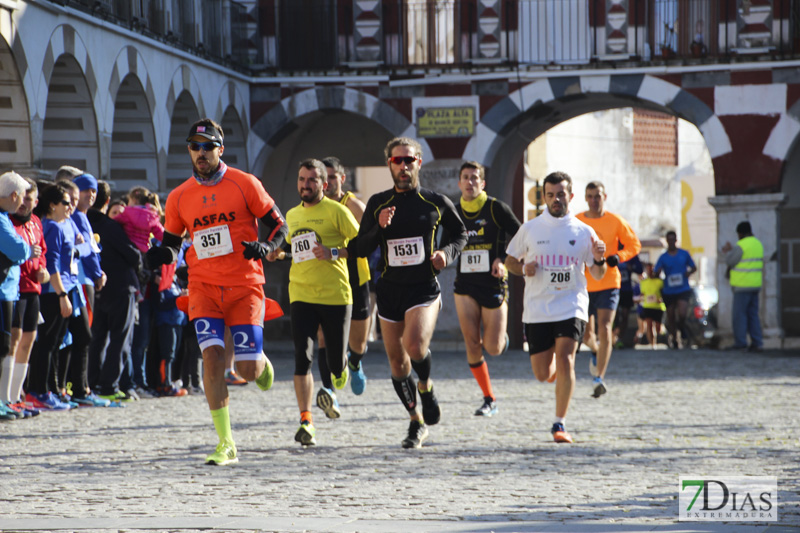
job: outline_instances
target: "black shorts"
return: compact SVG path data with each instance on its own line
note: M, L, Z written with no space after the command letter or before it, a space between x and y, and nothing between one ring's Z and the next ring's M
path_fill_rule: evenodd
M351 284L351 288L353 297L351 320L366 320L369 316L369 307L370 305L369 286L368 282L361 285L355 285Z
M413 308L433 304L440 296L440 290L438 282L435 278L417 284L409 285L397 284L380 278L377 283L376 295L378 314L380 318L393 322L402 322L407 311Z
M625 308L629 309L633 307L634 303L633 298L633 291L620 291L619 296L619 301L618 308Z
M295 375L307 375L310 370L314 352L314 342L317 338L317 331L321 326L325 339L326 351L330 367L333 371L339 370L336 367L337 361L342 361L346 352L349 335L350 325L351 305L326 305L295 301L290 304L291 329L295 348Z
M542 323L524 323L525 334L529 347L529 354L533 355L553 348L557 337L565 337L570 338L576 341L580 341L583 337L586 325L586 322L578 318L572 318L561 321Z
M12 328L21 328L23 332L30 332L37 331L38 327L40 312L39 297L39 293L20 293L20 297L16 305L13 317Z
M689 290L680 293L674 294L666 294L662 293L662 299L664 303L668 308L676 304L681 300L688 302L693 294L693 290Z
M657 322L661 322L663 317L663 311L659 309L643 308L642 317L644 319L651 319Z
M454 293L456 294L468 296L475 300L481 308L495 309L501 307L506 300L507 296L507 287L489 287L481 285L469 284L456 280L454 287Z

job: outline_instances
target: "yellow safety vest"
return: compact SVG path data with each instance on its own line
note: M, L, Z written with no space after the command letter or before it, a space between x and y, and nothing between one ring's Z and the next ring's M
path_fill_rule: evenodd
M760 288L762 284L763 260L764 255L762 243L758 239L753 236L748 236L738 241L738 245L743 251L742 259L732 268L730 275L730 283L732 287L741 287Z

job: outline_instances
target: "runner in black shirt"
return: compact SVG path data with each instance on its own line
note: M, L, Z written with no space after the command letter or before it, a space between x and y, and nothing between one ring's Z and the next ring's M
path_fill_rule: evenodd
M436 274L454 260L467 241L466 230L451 201L442 195L419 187L418 177L422 156L421 145L411 138L395 138L386 146L385 153L395 187L372 196L368 201L357 240L359 256L367 256L379 245L381 249L380 278L377 284L377 304L384 344L390 363L395 390L409 413L411 421L407 438L402 441L403 448L417 448L428 435L427 425L438 424L441 412L430 381L431 361L429 346L441 305L440 292ZM411 374L412 367L417 374L422 405L422 422L417 409L417 386ZM437 230L441 226L445 229L437 246Z
M469 241L461 253L454 289L456 307L463 336L465 340L468 364L483 393L484 402L474 415L491 417L498 412L487 365L483 355L484 348L490 355L500 355L508 348L507 321L507 274L504 264L508 236L515 235L521 224L506 204L487 195L485 191L485 169L480 163L469 161L462 165L459 174L459 188L462 194L457 210L467 228ZM481 333L481 323L483 323L483 337Z

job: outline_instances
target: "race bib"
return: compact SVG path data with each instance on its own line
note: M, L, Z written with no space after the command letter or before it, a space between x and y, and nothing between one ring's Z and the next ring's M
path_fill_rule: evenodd
M677 274L672 274L667 277L667 285L670 287L679 287L683 285L684 281L683 274L679 273L675 273Z
M489 250L468 250L461 253L460 272L463 273L490 272L489 257Z
M200 230L194 232L192 242L198 259L205 259L223 256L233 252L233 247L228 226L226 224Z
M657 304L658 302L658 297L655 295L649 295L645 296L645 303L648 304Z
M308 232L303 234L292 237L292 257L294 263L300 263L308 260L315 259L313 249L316 243L316 234L313 232Z
M543 267L547 291L551 293L558 293L562 291L573 290L576 286L576 273L572 265L567 266L551 267Z
M70 271L72 275L79 275L79 266L77 261L73 260L70 265Z
M388 255L388 260L389 266L398 267L410 266L422 264L425 258L425 251L422 237L413 237L402 239L392 239L387 241Z

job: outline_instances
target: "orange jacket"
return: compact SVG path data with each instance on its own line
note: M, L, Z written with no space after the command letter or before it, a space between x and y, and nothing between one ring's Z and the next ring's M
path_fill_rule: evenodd
M588 218L585 213L581 213L576 216L579 220L592 227L606 246L605 257L617 254L621 263L630 259L639 253L641 249L641 243L627 222L622 217L606 211L602 217L596 218ZM595 280L587 268L585 273L588 283L587 288L589 292L594 292L621 287L621 275L617 267L609 267L604 277L600 280ZM619 243L624 244L624 249L619 249Z

